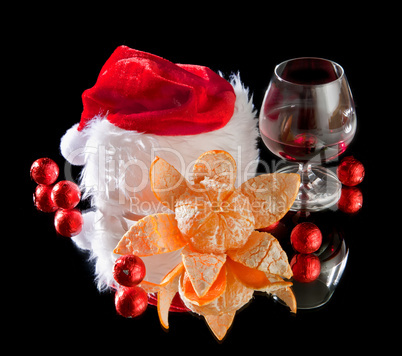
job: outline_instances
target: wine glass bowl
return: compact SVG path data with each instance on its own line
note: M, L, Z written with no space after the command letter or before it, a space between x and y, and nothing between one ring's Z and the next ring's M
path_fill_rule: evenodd
M260 113L259 126L262 139L269 150L279 157L297 165L285 166L280 172L294 172L301 175L301 184L298 196L291 210L299 210L316 211L324 209L336 203L340 196L341 184L334 173L330 170L320 166L336 158L346 150L355 135L356 127L356 116L353 98L343 68L337 63L321 58L304 57L288 60L277 65L265 95Z

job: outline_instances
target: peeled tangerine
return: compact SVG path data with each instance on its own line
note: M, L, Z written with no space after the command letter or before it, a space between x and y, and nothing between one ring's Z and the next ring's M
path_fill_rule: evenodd
M211 201L207 194L203 193L192 194L192 191L188 191L181 196L180 201L176 202L175 213L178 227L185 239L190 242L193 248L200 252L207 253L224 253L230 249L235 249L240 247L246 242L248 237L254 229L254 218L250 203L244 195L235 190L224 202Z
M172 213L150 215L138 221L122 238L114 250L116 254L133 254L141 257L161 254L181 250L182 261L164 277L159 285L143 280L140 285L149 293L158 293L158 313L163 328L169 328L168 317L170 305L177 291L189 309L203 316L216 337L222 340L233 321L236 311L249 302L256 290L276 295L288 305L292 312L296 312L296 302L291 287L292 283L283 280L292 276L286 253L282 249L278 241L270 233L254 231L273 224L283 217L292 205L298 191L300 182L298 174L266 174L250 179L235 190L236 164L233 158L225 151L208 151L199 157L194 165L193 172L194 184L190 184L175 168L162 159L157 157L152 164L150 171L151 187L158 200L170 209Z

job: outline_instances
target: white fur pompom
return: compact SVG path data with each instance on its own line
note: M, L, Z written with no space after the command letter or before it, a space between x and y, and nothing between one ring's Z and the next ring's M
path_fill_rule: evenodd
M73 165L85 165L85 158L84 151L87 139L87 134L86 136L84 132L76 130L79 124L76 124L70 128L61 139L60 147L61 153L66 160Z

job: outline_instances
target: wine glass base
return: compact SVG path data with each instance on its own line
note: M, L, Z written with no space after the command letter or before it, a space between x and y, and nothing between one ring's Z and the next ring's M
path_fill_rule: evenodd
M331 233L324 236L323 244L324 248L320 252L319 257L321 269L320 274L316 280L307 283L298 282L294 278L290 281L293 283L292 290L297 301L297 309L312 309L321 307L329 302L342 277L347 264L349 253L349 249L340 230L334 229ZM274 295L274 299L285 306L287 304Z
M297 301L297 310L305 310L318 308L328 303L331 298L334 291L334 287L331 292L329 287L323 282L319 280L315 280L315 281L307 283L301 283L296 281L292 281L292 289ZM286 305L285 303L281 301L278 297L274 296L274 299L280 303Z
M294 203L290 210L293 211L320 211L328 208L337 203L340 197L342 185L334 172L321 166L304 165L291 165L280 169L275 173L296 173L300 175L301 181L299 191Z

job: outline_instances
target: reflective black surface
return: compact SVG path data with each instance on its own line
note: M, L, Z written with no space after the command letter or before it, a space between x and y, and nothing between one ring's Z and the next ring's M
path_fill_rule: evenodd
M85 341L82 347L108 346L117 353L120 348L133 352L142 345L149 347L141 352L164 349L178 350L184 343L194 345L194 349L186 351L234 350L241 345L250 347L247 351L268 353L277 347L296 351L305 349L318 350L324 355L330 350L344 350L354 343L357 347L376 342L381 323L377 317L387 315L396 322L397 301L389 296L390 290L383 280L389 275L388 261L395 255L394 243L397 233L390 234L385 227L398 222L384 216L392 210L387 202L381 200L386 185L388 196L397 199L396 179L389 178L396 172L384 169L381 126L394 118L383 117L379 105L379 77L373 77L379 56L374 50L363 45L357 50L358 39L354 40L349 51L333 42L327 45L321 42L296 42L262 48L263 38L255 38L251 44L242 46L242 41L226 41L220 37L184 46L169 36L149 39L137 33L137 40L108 41L101 39L64 42L30 39L20 44L16 50L21 60L15 63L17 75L14 80L15 96L24 96L13 105L15 122L24 117L23 138L13 141L13 170L4 175L18 178L10 198L9 218L14 229L3 248L11 259L5 272L10 281L4 284L3 293L12 305L13 318L19 324L11 330L13 334L32 336L32 349L49 348L49 340L55 340L62 347ZM53 158L63 171L64 160L59 153L58 144L63 133L81 118L81 92L93 85L103 64L119 44L151 52L178 63L191 63L205 65L216 71L221 70L225 76L238 70L245 85L250 88L256 110L260 108L264 93L276 64L290 58L309 55L332 59L344 67L355 99L358 124L355 139L342 156L353 155L365 165L366 177L359 187L363 195L363 206L355 215L349 215L335 208L305 216L295 213L288 213L276 235L290 255L294 253L288 241L290 232L295 223L306 220L314 222L322 229L326 241L319 253L323 263L334 261L347 251L348 257L343 273L328 303L313 309L301 310L294 316L281 303L258 293L250 304L238 313L223 343L218 344L202 319L187 313L171 313L168 333L160 325L156 308L150 306L142 317L134 320L126 320L116 315L112 293L98 293L93 277L93 266L87 262L89 256L76 248L69 239L57 236L52 225L52 215L37 212L32 203L32 195L35 185L29 178L29 167L35 159L46 156ZM278 160L260 143L261 159L273 168ZM78 177L79 169L72 174Z

